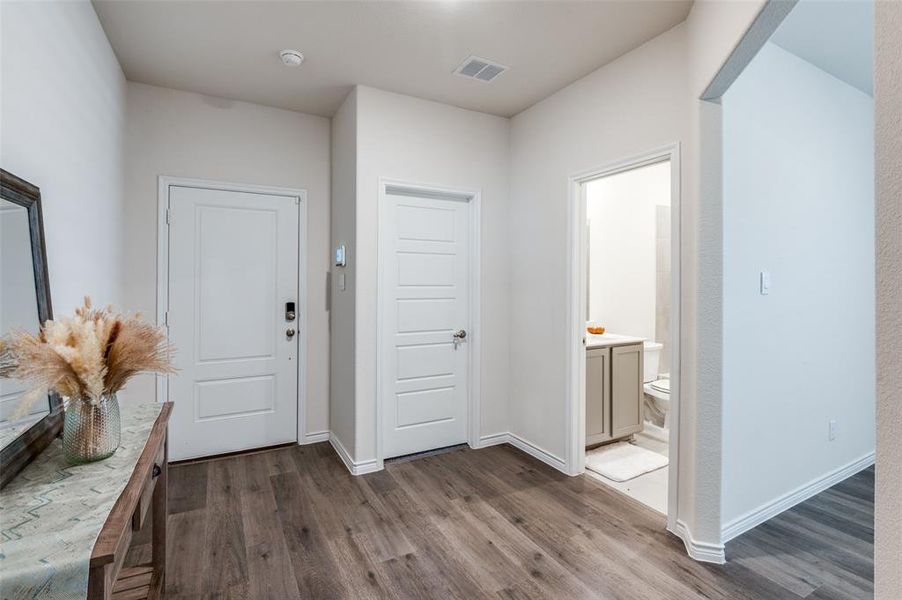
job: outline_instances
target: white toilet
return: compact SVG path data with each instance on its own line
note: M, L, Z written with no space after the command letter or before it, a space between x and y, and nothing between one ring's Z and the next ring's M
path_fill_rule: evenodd
M644 392L652 404L664 417L663 428L647 421L645 425L645 431L653 436L666 440L669 436L670 406L670 383L669 376L660 374L660 355L664 344L647 341L644 344Z

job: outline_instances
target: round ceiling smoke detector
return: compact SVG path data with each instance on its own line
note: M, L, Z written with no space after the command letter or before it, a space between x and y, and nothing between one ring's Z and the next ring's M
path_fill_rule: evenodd
M297 67L301 65L304 59L304 57L302 53L296 50L288 49L280 51L280 59L284 66L291 67Z

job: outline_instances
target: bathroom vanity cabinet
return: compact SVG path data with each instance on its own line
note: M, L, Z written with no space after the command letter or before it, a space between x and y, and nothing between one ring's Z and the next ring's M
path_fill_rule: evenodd
M611 407L611 388L610 384L611 372L610 348L587 349L586 370L586 445L596 444L610 439Z
M626 437L641 430L643 426L643 342L633 343L622 340L604 340L588 345L586 356L586 446Z

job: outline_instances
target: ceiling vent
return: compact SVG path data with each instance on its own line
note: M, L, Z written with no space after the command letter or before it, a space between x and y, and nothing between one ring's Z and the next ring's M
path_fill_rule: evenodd
M456 74L485 82L491 82L508 69L508 67L480 57L470 56L462 62L454 72Z

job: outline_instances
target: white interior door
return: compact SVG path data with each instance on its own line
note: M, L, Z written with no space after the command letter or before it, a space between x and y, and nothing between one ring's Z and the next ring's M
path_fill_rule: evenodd
M380 233L382 346L381 357L383 456L389 458L465 442L467 438L468 371L470 346L467 335L470 321L469 292L470 264L469 251L470 205L468 201L386 194Z
M169 378L169 399L175 402L170 427L170 454L173 461L297 441L298 335L289 333L304 324L286 319L286 302L298 302L299 199L295 197L189 187L169 186L169 336L176 349L175 365L180 371Z

